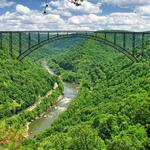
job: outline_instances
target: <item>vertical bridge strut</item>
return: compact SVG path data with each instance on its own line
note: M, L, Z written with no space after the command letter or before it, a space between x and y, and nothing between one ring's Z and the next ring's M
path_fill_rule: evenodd
M107 33L106 32L104 33L105 39L107 39Z
M141 52L142 58L144 55L144 47L145 35L146 34L142 33L142 45Z
M47 34L47 40L49 40L50 36L48 31Z
M40 32L38 32L38 45L40 42Z
M132 54L134 58L135 55L135 33L132 33Z
M114 36L114 43L116 46L116 35L117 33L115 31Z
M2 49L2 33L0 31L0 49Z
M28 49L30 49L31 45L31 34L32 33L28 32Z
M21 55L22 51L22 34L23 33L19 32L19 55Z
M10 32L9 35L9 51L11 56L13 56L12 43L12 32Z
M126 33L124 31L123 36L123 48L126 49Z

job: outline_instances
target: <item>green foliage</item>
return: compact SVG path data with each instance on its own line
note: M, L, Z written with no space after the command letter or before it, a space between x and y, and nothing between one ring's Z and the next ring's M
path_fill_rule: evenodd
M109 140L107 145L108 145L107 149L110 150L121 150L119 149L127 150L131 149L132 150L142 150L146 149L144 147L146 141L147 143L146 138L146 134L144 128L138 125L134 126L129 126L127 130L123 131L120 132L119 135L114 136L110 141Z
M112 149L116 150L125 149L133 150L147 149L148 145L150 117L149 118L150 110L149 112L150 101L149 97L150 89L150 63L149 58L134 64L124 56L109 47L105 46L91 40L87 40L71 50L59 55L53 57L49 62L49 66L57 66L61 75L65 79L71 80L69 74L73 72L74 76L78 82L80 90L79 94L70 105L66 112L63 113L53 124L48 130L40 134L31 141L24 144L30 146L40 145L41 148L44 143L57 143L59 149L63 148L66 149L86 149L90 150L97 149ZM62 136L62 140L59 145L57 139ZM88 145L84 140L88 141ZM95 147L96 144L99 147Z
M0 89L1 87L0 94L0 118L7 117L5 116L9 117L13 114L16 114L22 110L30 106L31 105L37 100L38 96L42 96L46 94L46 92L50 90L54 84L56 80L55 78L51 76L42 68L38 65L32 64L28 62L24 61L25 62L20 62L17 60L5 57L6 56L2 55L0 57Z
M83 126L78 126L74 127L71 131L71 135L72 139L70 147L67 149L76 150L105 150L106 148L106 147L103 140L101 139L97 136L97 132L90 127L89 127L85 125L81 125Z
M37 117L45 111L51 106L57 101L63 90L63 86L61 82L58 77L50 75L45 69L39 65L31 63L27 61L21 62L12 58L7 56L5 53L1 53L0 60L0 86L1 84L0 93L0 120L1 118L0 127L0 142L3 149L11 149L13 146L13 149L18 149L18 146L22 141L26 128L26 124ZM38 101L40 97L45 97L37 107L33 110L29 112L28 107L32 105ZM58 88L52 92L51 96L46 97L44 96L52 90L55 82L58 84ZM5 142L5 139L8 139L8 141Z
M78 83L79 89L79 94L71 103L66 111L60 115L60 117L53 123L51 127L30 140L25 140L20 147L24 149L32 149L47 150L49 149L54 150L68 149L77 150L106 150L104 149L113 150L140 150L149 149L150 114L150 76L149 43L145 43L146 53L145 58L134 64L122 54L122 55L115 50L103 44L100 44L91 40L86 40L76 46L75 46L70 50L64 50L62 54L60 51L49 58L49 66L50 66L66 81ZM19 123L15 123L17 129L22 119L26 123L27 121L39 115L42 111L46 110L48 105L52 105L56 98L62 90L61 86L57 92L50 99L46 99L46 104L42 103L36 110L31 113L23 112L17 118L10 120L8 118L8 124L13 124L14 120ZM14 107L19 107L20 102L16 101L10 105ZM7 82L2 84L5 88L11 84ZM25 67L27 65L28 69L30 68L28 64L29 63L21 64ZM42 55L42 51L38 53L38 58ZM40 88L37 84L36 80L34 84L40 89ZM9 109L10 103L5 103ZM34 73L41 76L38 71ZM131 43L127 43L127 46L130 47ZM43 55L46 55L47 51L46 49ZM36 74L34 77L33 82L36 78ZM38 91L37 93L42 93L42 91ZM23 73L24 69L19 72ZM141 49L137 46L137 50ZM47 79L46 75L43 79ZM39 85L43 86L43 82ZM19 85L20 81L16 84ZM44 81L40 80L40 83ZM27 87L27 92L29 92ZM53 50L51 50L52 54ZM13 72L13 70L9 69Z

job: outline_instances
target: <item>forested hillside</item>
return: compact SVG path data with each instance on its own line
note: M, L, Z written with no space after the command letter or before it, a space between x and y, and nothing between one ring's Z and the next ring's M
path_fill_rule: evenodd
M25 61L23 62L18 62L18 60L16 60L9 58L1 53L0 60L0 88L1 86L0 95L1 99L0 100L1 105L0 114L0 120L4 117L9 117L14 114L16 114L22 110L28 107L35 102L38 96L42 96L43 95L52 88L56 79L52 76L49 75L44 69L37 65L35 65Z
M51 44L56 49L51 47L49 52L48 46L36 52L29 56L29 61L25 60L21 62L9 57L2 53L0 57L0 77L1 83L0 92L1 98L0 111L1 111L0 138L2 149L27 149L56 150L66 149L79 150L122 150L146 150L150 149L149 139L150 135L150 65L150 50L149 41L145 45L146 53L143 59L139 58L139 62L134 63L121 53L101 43L86 39L84 40L78 39L76 44L72 39L72 44L67 44L67 41L63 41L66 45L64 49L61 42ZM26 123L38 116L57 100L63 89L61 81L56 77L49 75L41 66L30 61L33 60L39 60L39 58L47 59L50 67L54 69L57 74L62 76L61 77L64 81L76 83L79 89L79 94L71 103L68 108L48 129L31 139L27 139L23 138L23 134ZM60 85L51 96L47 98L36 108L32 112L27 111L27 108L35 103L39 96L43 96L51 89L56 81Z
M54 57L49 60L49 65L54 68L56 68L56 72L61 75L65 80L78 83L80 90L79 94L70 105L66 112L61 115L53 124L49 129L32 139L24 142L23 147L26 149L34 149L37 147L40 149L55 149L62 150L60 149L87 150L106 150L104 149L113 150L139 150L150 149L149 139L150 135L150 74L149 45L145 45L146 51L145 58L136 63L133 63L125 56L116 51L111 48L91 40L87 40L70 50Z
M58 78L49 74L40 64L35 64L25 60L21 62L14 58L11 58L6 52L1 50L0 55L0 149L16 149L16 145L20 144L24 137L26 133L26 124L40 115L44 111L46 111L48 107L57 101L57 99L61 94L63 89L62 84ZM58 88L54 91L53 88L55 83L58 83ZM51 91L51 95L44 97L50 93ZM38 106L35 108L37 102Z
M29 59L31 61L38 61L42 59L46 59L48 58L48 59L52 57L53 55L57 55L66 51L69 51L71 48L80 43L84 40L84 38L80 38L78 37L74 39L70 38L72 39L62 39L57 41L57 40L46 45L45 45L39 49L36 50L29 55L26 59Z

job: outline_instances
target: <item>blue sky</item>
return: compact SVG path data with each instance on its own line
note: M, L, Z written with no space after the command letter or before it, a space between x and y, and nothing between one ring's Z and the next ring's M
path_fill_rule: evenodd
M47 10L48 13L45 16L43 13L43 3L39 0L0 0L0 30L99 30L110 29L142 31L150 30L150 0L84 0L82 6L76 7L71 3L67 0L49 0L49 6Z

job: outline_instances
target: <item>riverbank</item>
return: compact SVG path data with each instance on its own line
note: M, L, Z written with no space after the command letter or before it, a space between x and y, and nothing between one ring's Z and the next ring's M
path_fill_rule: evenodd
M53 104L53 106L49 106L51 107L46 111L41 114L39 114L41 115L37 117L33 120L29 122L27 122L27 124L25 126L25 130L23 134L24 139L25 138L28 138L30 133L29 134L29 130L30 124L34 121L35 121L40 118L45 117L46 117L45 114L47 111L51 111L49 110L55 105L56 105L57 102L58 104L59 101L63 99L63 97L65 96L61 95L58 97L58 101L57 99L56 103ZM31 109L31 111L32 111L32 110Z
M39 97L37 101L31 106L26 110L29 111L33 111L45 98L49 97L52 93L53 92L58 88L58 84L57 85L56 81L53 87L53 90L51 90L48 92L47 93L45 96L41 97Z
M31 122L27 124L26 129L26 133L25 137L27 138L31 138L35 135L44 130L47 128L51 127L50 126L54 121L60 114L61 113L66 110L69 104L77 94L78 92L76 85L69 83L63 82L64 87L64 91L63 94L65 95L60 95L56 101L44 112L42 112L42 114ZM51 70L45 62L44 64L44 68L51 74L55 75L52 69Z
M18 136L22 137L20 143L25 140L28 136L28 133L29 127L31 123L34 119L38 119L40 116L41 115L46 112L49 107L54 105L59 99L61 99L63 98L59 96L62 95L63 89L63 85L61 81L56 77L54 77L53 87L52 85L50 90L42 97L39 96L36 101L33 105L16 114L11 117L2 120L0 125L2 133L0 137L5 138L5 135L9 135L7 136L11 139L8 141L18 141ZM16 135L11 137L11 136L14 132ZM51 82L51 80L49 80L49 85ZM6 127L9 125L9 128ZM8 142L8 146L10 142Z
M42 101L52 95L52 94L58 87L58 83L55 82L54 87L53 85L53 90L50 90L45 96L41 97L38 98L37 102L36 102L31 106L27 109L27 111L32 112L37 106L41 104ZM29 127L32 122L33 121L39 119L40 117L44 117L44 114L49 110L46 110L46 111L40 114L40 116L38 116L34 119L33 119L29 122L26 123L25 128L23 135L24 138L28 138L29 134ZM44 63L42 64L44 68L48 71L48 73L55 76L55 75L52 70L51 71L46 62L42 62ZM62 98L63 100L63 95L60 95L55 103L52 104L54 105L60 101ZM51 105L50 108L52 107Z
M50 107L49 108L48 110L44 112L42 116L33 121L29 124L29 128L28 133L30 133L29 136L29 138L31 138L35 135L36 135L42 131L43 131L51 126L54 121L57 120L57 119L61 113L65 111L68 107L71 102L78 93L76 86L72 84L68 83L64 83L64 93L63 97L57 100L57 102Z

